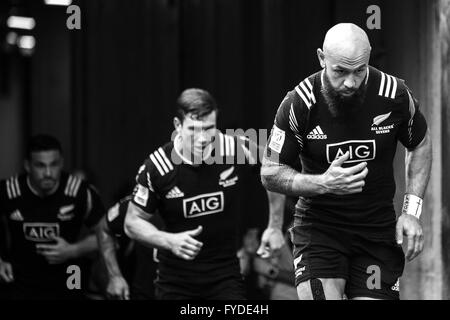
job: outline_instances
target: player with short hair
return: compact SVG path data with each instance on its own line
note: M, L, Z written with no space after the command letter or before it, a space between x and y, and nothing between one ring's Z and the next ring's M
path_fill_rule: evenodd
M369 65L371 47L366 33L354 24L337 24L327 32L323 45L317 52L322 70L306 78L286 95L278 110L264 159L261 175L264 186L269 190L299 196L291 236L294 246L294 260L297 291L300 299L341 299L345 294L352 299L399 299L398 280L404 269L404 256L401 246L405 235L407 240L406 256L410 261L423 250L423 233L419 218L431 168L431 140L418 103L403 80L376 69ZM402 212L397 221L393 203L395 188L393 161L398 140L406 147L406 193ZM375 265L380 272L380 284L369 285L370 271ZM302 164L302 172L295 171L291 166L299 156Z
M216 128L217 105L214 99L207 91L200 89L188 89L183 91L177 101L177 115L174 119L174 124L177 134L173 141L157 149L151 153L139 170L137 178L137 188L129 207L125 222L125 231L130 237L147 245L160 248L158 276L156 283L156 299L244 299L245 297L239 263L237 258L240 218L238 214L241 197L243 177L248 174L252 164L257 164L249 140L243 137L232 136L219 133ZM267 232L275 234L271 239L273 247L284 241L278 221L272 221ZM284 200L283 196L269 192L270 211L282 210ZM157 208L166 226L166 231L157 230L149 221Z

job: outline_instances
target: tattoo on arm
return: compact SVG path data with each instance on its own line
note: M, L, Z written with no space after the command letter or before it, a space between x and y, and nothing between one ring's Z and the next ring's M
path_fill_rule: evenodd
M267 189L271 191L280 193L285 194L293 194L294 192L293 188L294 178L297 173L294 169L288 166L273 162L263 157L263 166L261 170L261 177L263 185Z
M261 179L264 186L267 190L293 196L315 196L324 193L324 190L320 182L320 176L300 173L288 165L274 162L264 157L263 160L263 164L261 170Z

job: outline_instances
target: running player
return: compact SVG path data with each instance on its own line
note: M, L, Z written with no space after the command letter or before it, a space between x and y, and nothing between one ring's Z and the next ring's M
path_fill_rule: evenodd
M69 264L81 267L81 277L88 272L80 263L80 258L97 249L97 242L94 234L88 230L95 225L104 212L103 206L97 194L86 182L66 173L62 172L63 164L62 150L59 142L53 137L45 135L36 135L30 141L25 162L26 173L1 181L0 186L0 214L6 215L11 246L9 258L0 257L0 279L12 284L12 299L58 299L81 298L81 290L70 290L67 285ZM82 232L87 234L81 238Z
M431 168L431 143L426 122L412 93L402 80L369 66L371 48L366 32L352 24L338 24L327 32L323 45L317 52L322 70L306 78L286 95L278 110L264 159L261 173L263 183L268 190L299 196L291 235L294 246L294 260L297 291L300 299L340 299L346 294L349 299L399 299L398 279L403 273L405 257L401 247L403 236L407 237L406 257L411 261L423 250L423 233L419 218ZM402 213L397 220L393 204L395 189L393 162L398 140L406 147L406 191ZM302 173L292 169L292 164L300 156L302 164Z
M173 141L154 151L140 168L137 178L137 189L129 206L124 228L128 235L148 246L160 248L158 277L156 283L156 299L245 299L237 254L239 242L238 228L240 223L238 215L242 191L242 180L257 159L251 150L255 150L249 140L216 132L217 106L212 96L206 91L199 89L187 89L182 93L177 101L178 110L174 122L177 135ZM284 241L278 221L271 221L269 232L276 236L270 237L273 247ZM283 196L269 192L270 211L282 210L284 202ZM149 222L152 214L158 208L167 230L161 232ZM255 179L260 179L256 173Z

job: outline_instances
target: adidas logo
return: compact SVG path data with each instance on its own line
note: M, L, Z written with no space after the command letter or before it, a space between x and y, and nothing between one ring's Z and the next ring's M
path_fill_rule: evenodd
M318 125L307 135L307 139L327 139L327 135L323 132L319 125Z
M170 199L184 197L184 193L180 191L180 189L176 186L170 190L166 195L166 199Z
M18 221L24 221L24 219L20 211L19 210L15 210L15 211L11 213L10 218L11 220Z

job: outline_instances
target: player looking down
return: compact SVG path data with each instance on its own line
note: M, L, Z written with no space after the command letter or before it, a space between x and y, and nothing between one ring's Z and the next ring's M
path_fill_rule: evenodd
M404 269L404 256L401 246L404 239L407 243L406 256L411 261L423 250L423 232L419 218L431 167L431 143L425 119L419 109L419 105L404 81L370 66L369 62L371 47L366 33L355 24L336 24L326 33L322 49L318 49L317 53L322 70L306 78L286 95L277 112L261 170L262 183L269 190L299 197L296 209L294 227L290 230L294 248L294 261L297 291L300 299L342 299L345 293L350 299L399 299L398 280ZM393 161L398 140L406 147L406 190L402 212L397 221L393 203L395 188ZM375 268L381 272L380 286L375 288L367 283L370 268ZM303 165L300 173L291 166L299 156Z

